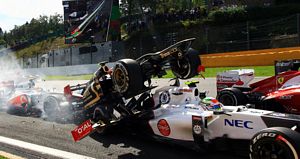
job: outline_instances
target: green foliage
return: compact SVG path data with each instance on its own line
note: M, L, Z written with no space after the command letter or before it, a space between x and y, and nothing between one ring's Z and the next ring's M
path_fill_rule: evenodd
M275 4L279 5L280 4L294 3L299 3L299 0L275 0Z
M47 16L41 16L37 19L33 18L30 22L26 22L26 24L19 26L14 25L16 26L10 32L6 33L4 33L4 39L8 45L13 46L21 44L26 42L29 43L34 43L50 37L52 37L60 35L63 33L63 22L62 15L56 14L55 15Z
M190 28L199 24L200 22L201 21L197 21L185 20L187 21L183 21L181 22L185 29L186 28Z
M213 10L209 13L207 18L214 24L220 24L218 25L228 24L245 21L255 21L261 19L265 19L278 17L287 16L294 14L296 14L300 12L300 3L285 3L285 4L267 7L263 6L251 7L246 8L244 7L229 7L217 9Z
M66 48L71 46L65 44L64 41L64 37L60 37L58 38L50 38L46 40L41 41L31 45L30 46L20 50L16 51L16 54L17 58L24 57L22 56L29 57L34 56L37 54L42 54L47 52L51 50L53 50L59 48Z
M216 24L226 24L234 22L246 21L248 15L246 10L245 7L229 7L221 9L211 11L208 15L208 19L209 19L215 23Z
M5 45L6 44L5 40L1 37L0 38L0 45Z
M8 159L8 158L0 155L0 159Z
M265 7L257 7L247 8L248 16L248 20L254 20L270 18L286 16L299 13L300 11L300 3L297 3L293 4L285 4L277 6Z

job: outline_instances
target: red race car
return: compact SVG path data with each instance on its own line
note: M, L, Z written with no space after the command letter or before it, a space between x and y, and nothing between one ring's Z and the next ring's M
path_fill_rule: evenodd
M242 105L249 104L253 105L257 108L276 111L279 112L285 112L297 114L300 114L300 71L298 70L300 66L300 60L288 60L284 61L275 61L275 76L270 77L265 79L248 85L249 79L253 79L253 73L255 72L249 73L252 71L245 73L236 73L236 76L232 75L232 71L220 73L217 77L217 84L218 92L217 99L225 105ZM246 75L249 78L245 78Z

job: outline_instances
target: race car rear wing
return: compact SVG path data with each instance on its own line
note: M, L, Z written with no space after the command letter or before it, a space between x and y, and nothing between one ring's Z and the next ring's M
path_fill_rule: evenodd
M80 84L73 86L68 85L64 87L64 96L69 97L73 96L73 91L80 90L82 90L86 88L87 84L85 82L84 84Z
M217 73L217 77L216 81L217 87L217 92L218 92L225 88L236 87L248 87L248 85L254 78L254 69L241 69L237 70L231 70Z

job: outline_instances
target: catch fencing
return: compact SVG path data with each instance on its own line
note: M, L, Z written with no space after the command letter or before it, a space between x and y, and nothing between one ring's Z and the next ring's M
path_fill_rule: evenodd
M84 47L57 48L43 54L38 54L34 56L30 57L23 57L19 58L19 63L22 68L36 68L57 67L66 66L81 65L96 64L100 62L105 61L109 62L114 61L120 58L124 58L122 45L120 43L112 42L105 42L107 43L89 45Z
M300 42L300 14L296 14L285 17L262 20L245 22L221 26L192 26L188 29L178 29L178 26L168 28L168 31L161 32L157 30L153 32L146 38L141 36L137 37L136 42L126 47L126 56L135 57L146 53L153 52L168 46L186 38L196 37L193 47L199 50L203 54L218 53L240 51L254 50L276 48L292 47L299 46Z

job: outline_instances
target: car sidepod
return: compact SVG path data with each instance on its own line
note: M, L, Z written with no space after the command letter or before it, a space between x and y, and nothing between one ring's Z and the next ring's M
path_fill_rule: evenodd
M180 144L185 145L188 143L194 146L199 146L205 143L204 138L206 132L205 127L207 119L212 116L212 112L208 111L207 112L203 111L201 106L192 104L187 104L185 105L163 105L159 108L154 111L154 118L149 121L150 126L154 135L160 139L165 139L173 141L180 142Z
M220 138L225 138L241 140L247 140L251 139L252 136L259 131L265 128L267 128L267 126L260 116L267 112L262 110L250 109L244 110L238 111L243 108L236 108L236 109L232 111L228 111L228 114L216 115L215 115L209 120L207 124L207 128L209 132L208 136L209 140L212 140ZM227 106L225 107L229 107L231 106Z
M9 99L7 103L8 107L8 111L11 113L15 112L16 113L27 113L28 110L30 105L30 97L25 94L20 94L22 95L18 95Z

